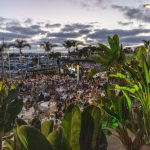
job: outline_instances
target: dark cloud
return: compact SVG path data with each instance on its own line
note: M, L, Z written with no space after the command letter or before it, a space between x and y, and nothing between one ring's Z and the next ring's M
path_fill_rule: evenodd
M33 19L31 24L26 25L23 20L23 22L16 20L0 17L0 20L3 25L2 29L6 30L6 33L0 32L0 39L4 38L6 42L7 41L11 41L17 38L27 39L31 39L31 43L35 45L41 44L44 41L50 40L53 43L60 45L67 39L73 39L83 36L86 44L96 44L99 42L107 42L107 36L111 36L115 34L117 34L121 36L122 42L126 44L139 43L144 39L149 39L149 37L143 35L149 33L150 33L150 29L146 29L142 26L137 29L128 30L126 29L110 29L112 30L106 29L95 29L95 23L83 24L79 23L69 24L63 25L59 23L53 24L49 24L42 22L42 24L38 23L33 23ZM117 22L121 25L124 26L132 24L132 22L125 22L119 21L121 22ZM38 40L34 40L34 36L38 35L40 34L44 35ZM61 30L56 32L52 29L55 28L55 27L59 29ZM119 8L120 10L120 6L117 6L117 10ZM49 31L46 31L47 27ZM45 26L45 30L44 29Z
M111 36L115 34L119 34L119 35L124 37L128 36L132 36L137 35L142 33L146 33L150 32L150 29L138 29L128 30L116 29L112 30L106 29L99 29L95 30L95 32L88 35L90 38L103 38L109 36Z
M61 27L61 24L57 23L58 24L47 24L49 23L45 24L45 27L48 28L57 28Z
M83 30L91 28L93 28L93 25L89 24L85 24L75 23L77 24L65 25L64 28L63 27L61 31L64 32L69 32L77 30Z
M23 22L26 24L32 24L33 22L34 21L30 18L28 18Z
M131 36L129 37L125 37L121 38L122 43L124 43L126 45L131 44L129 45L133 44L137 44L140 43L144 40L150 40L150 37L148 36Z
M42 21L35 23L39 25L44 25L46 23Z
M125 22L119 21L118 24L122 26L126 26L131 25L134 23L132 22Z
M107 38L107 36L113 36L114 34L118 34L121 38L122 40L123 38L123 42L128 43L139 43L145 38L143 37L147 38L147 36L141 36L141 34L148 33L150 33L150 29L142 29L138 28L140 29L126 30L119 29L109 30L107 29L95 30L95 32L88 35L88 37L94 41L101 42L106 42ZM131 38L131 42L130 40Z
M97 7L102 6L103 2L106 2L103 0L85 0L87 1L83 0L68 0L68 1L73 3L74 4L78 4L84 8L90 8L90 9L94 7Z
M78 33L83 34L88 34L92 31L89 29L83 29L78 31L80 32Z
M112 8L117 9L122 12L125 16L126 18L131 19L142 21L148 23L150 23L150 11L146 10L144 10L141 8L134 8L125 6L113 5L112 4Z
M10 21L5 24L7 27L16 26L20 26L20 22L16 20L11 20L13 21Z
M77 32L56 32L54 33L48 33L47 36L48 37L63 38L70 38L70 39L79 37L81 35Z
M0 40L4 39L6 42L9 42L15 39L20 38L25 39L30 37L26 35L19 35L15 33L8 33L0 32Z
M39 25L33 25L29 27L16 26L6 27L6 30L10 32L15 33L19 35L26 35L31 36L39 34L43 34L47 32L45 31L43 31L41 30Z

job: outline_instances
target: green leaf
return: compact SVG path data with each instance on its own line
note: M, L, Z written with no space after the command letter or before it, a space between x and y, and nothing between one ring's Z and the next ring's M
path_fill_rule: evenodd
M146 83L149 84L150 82L150 77L148 67L145 60L144 61L144 65L143 63L144 67L144 70L146 79Z
M119 49L119 42L120 44L119 37L116 33L113 37L113 39L115 42L115 43L118 47Z
M49 134L50 133L53 131L54 124L54 121L52 120L47 120L43 122L41 126L41 132L46 138Z
M112 54L115 54L116 49L114 48L116 47L113 39L109 36L108 37L108 41L110 48L112 52Z
M21 118L17 118L15 121L17 126L26 125L28 124L22 119Z
M125 96L128 106L128 107L131 112L132 106L131 99L130 98L125 91L122 90L124 96Z
M65 137L68 141L70 145L72 150L80 150L79 138L80 136L81 120L81 113L79 107L73 104L71 104L67 109L65 113L64 112L64 116L62 122L62 126L64 129L64 133Z
M26 150L52 150L52 147L48 141L45 137L45 136L40 133L36 128L30 126L24 125L23 126L17 127L16 132L17 130L17 135L21 144L23 145Z
M99 108L94 106L89 106L91 107L88 107L83 111L82 116L81 128L80 141L81 150L97 150L97 145L100 145L96 142L100 142L96 139L98 138L101 127L101 112Z
M21 111L23 106L23 102L20 100L17 100L13 101L8 105L7 112L10 113L11 116L14 117L18 115Z
M105 106L101 107L111 116L117 119L118 121L120 119L118 115L119 114L117 114L113 111L107 107Z
M47 138L51 145L52 145L53 149L54 150L71 150L71 149L68 142L65 138L63 128L59 127L59 128L54 130L54 131L49 134Z

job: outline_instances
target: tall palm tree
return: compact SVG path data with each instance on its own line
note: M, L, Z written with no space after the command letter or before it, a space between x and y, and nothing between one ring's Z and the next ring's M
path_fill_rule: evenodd
M47 56L48 60L47 58L48 62L47 63L49 67L49 59L51 58L48 58L52 56L50 56L50 52L52 52L53 47L57 47L57 45L55 44L53 44L48 41L43 41L45 42L39 45L44 49L47 54Z
M4 78L4 62L3 53L5 49L6 47L7 49L7 45L5 43L1 43L3 44L0 44L0 48L1 60L2 73L1 77L3 81Z
M15 42L9 45L9 47L13 47L19 49L20 58L21 68L21 75L23 79L23 73L22 66L23 68L22 55L23 57L22 49L26 47L31 48L31 45L24 40L18 39L16 40L15 41Z
M73 46L73 44L72 40L65 40L63 44L63 45L68 51L68 55L70 59L70 51Z
M79 51L78 50L78 46L80 45L83 45L83 43L79 41L75 40L72 40L72 45L74 48L75 52Z

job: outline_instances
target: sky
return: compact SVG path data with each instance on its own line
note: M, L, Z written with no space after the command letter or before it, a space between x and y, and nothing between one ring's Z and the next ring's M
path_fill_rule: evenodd
M81 41L87 45L95 44L100 43L107 43L107 36L111 36L115 34L119 34L122 42L125 46L140 44L142 40L150 40L150 10L143 7L144 4L150 3L150 0L89 0L0 0L1 9L0 10L0 39L3 39L7 42L13 42L15 39L20 38L28 41L32 45L36 47L44 41L49 41L53 43L58 45L62 45L63 41L69 39L73 39Z

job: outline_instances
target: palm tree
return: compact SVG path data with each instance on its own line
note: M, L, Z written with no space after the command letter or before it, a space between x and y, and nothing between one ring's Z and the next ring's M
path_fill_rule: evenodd
M91 54L95 52L96 50L97 52L97 47L95 46L90 45L85 47L84 47L78 51L78 55L81 59L81 57L88 58L90 55L91 57Z
M78 50L78 57L81 58L82 57L87 58L89 55L89 48L87 47L83 47L82 49Z
M21 70L21 75L23 79L23 75L22 64L23 66L22 62L22 58L23 52L22 54L22 49L26 47L31 48L31 45L24 40L16 39L18 40L14 40L16 41L8 46L11 47L18 48L19 50L20 56Z
M122 67L125 62L126 58L125 57L125 50L124 52L122 44L120 44L120 40L118 35L116 33L113 37L108 36L108 42L109 46L107 46L103 44L99 44L98 51L98 55L91 57L92 60L96 63L100 65L101 65L101 70L99 71L98 69L98 72L105 71L107 72L107 76L109 77L110 71L115 71L113 72L120 70L120 72L123 68ZM109 78L108 81L109 83Z
M3 53L5 49L6 47L7 49L7 45L5 43L1 43L3 44L0 44L0 48L1 60L2 73L1 77L3 81L4 78L4 62Z
M73 46L73 44L72 40L65 40L63 44L63 45L68 51L69 59L70 57L70 51Z
M49 66L49 62L50 52L52 52L53 47L57 47L57 45L55 44L53 44L48 41L44 41L44 43L40 45L45 51L47 54L48 62L47 62Z
M79 41L76 40L72 40L72 45L74 48L76 53L78 51L78 47L79 45L83 45L83 43Z

